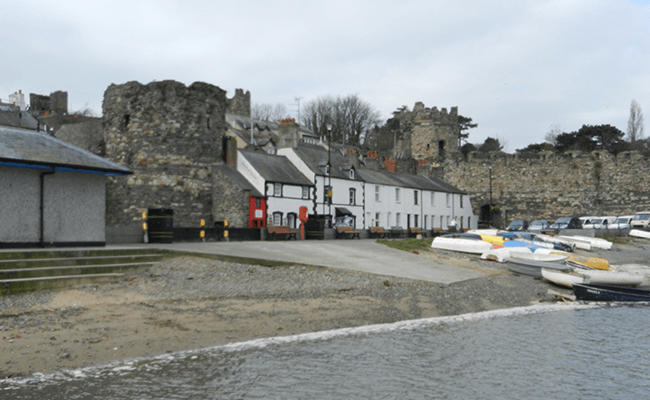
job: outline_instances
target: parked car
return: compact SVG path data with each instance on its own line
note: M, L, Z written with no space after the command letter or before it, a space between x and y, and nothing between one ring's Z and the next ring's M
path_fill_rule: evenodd
M592 220L598 218L597 216L582 216L584 217L579 217L579 219L583 227L588 224L591 223Z
M507 229L509 231L523 231L528 230L529 224L527 220L513 220L509 225Z
M583 229L607 229L609 225L613 223L617 218L614 216L607 216L605 217L601 217L590 219L587 223L583 224Z
M630 223L633 217L634 216L619 216L613 223L608 226L608 229L630 229Z
M580 219L577 217L559 217L554 223L550 225L549 229L581 229L582 225Z
M632 219L630 223L630 227L633 229L638 228L648 228L650 224L650 211L645 211L641 212L638 212Z
M531 222L528 229L531 230L541 230L546 229L550 226L547 220L536 220Z

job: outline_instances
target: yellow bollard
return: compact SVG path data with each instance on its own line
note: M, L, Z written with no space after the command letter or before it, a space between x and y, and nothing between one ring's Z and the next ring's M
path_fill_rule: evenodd
M225 219L224 221L224 238L225 238L228 243L229 241L228 224L228 223Z

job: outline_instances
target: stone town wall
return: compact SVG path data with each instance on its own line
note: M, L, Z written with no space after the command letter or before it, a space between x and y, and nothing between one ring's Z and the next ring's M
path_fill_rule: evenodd
M229 226L234 227L248 227L248 205L249 193L241 188L229 178L221 173L218 169L214 169L213 182L213 198L212 211L215 221L228 221Z
M173 222L175 227L198 227L201 219L205 219L208 226L212 226L212 164L221 159L221 137L226 129L225 115L228 105L225 91L208 83L196 82L189 86L173 81L160 81L145 85L135 82L109 86L104 94L103 111L104 138L106 146L106 158L130 168L134 174L126 178L120 177L107 180L106 208L107 227L125 226L140 222L142 213L149 208L170 208L174 210Z
M444 181L470 193L474 214L480 215L480 207L489 203L490 191L489 167L492 166L492 198L496 208L507 210L507 220L520 219L554 219L563 216L602 215L628 215L650 208L650 161L637 152L624 152L615 156L607 152L580 153L576 152L557 154L548 152L537 154L471 153L467 161L448 161L444 166Z

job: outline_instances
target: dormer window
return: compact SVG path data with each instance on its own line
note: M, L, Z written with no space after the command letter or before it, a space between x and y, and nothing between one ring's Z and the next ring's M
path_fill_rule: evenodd
M350 179L354 179L355 173L354 175L354 170L353 168L349 170L349 177Z

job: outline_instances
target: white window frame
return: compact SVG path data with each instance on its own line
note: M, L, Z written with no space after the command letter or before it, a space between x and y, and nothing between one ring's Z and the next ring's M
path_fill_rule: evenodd
M302 189L302 198L305 199L310 199L310 195L309 190L310 188L307 186L303 186Z
M418 190L414 190L414 205L418 205L419 201L418 197L419 193Z
M381 190L380 185L375 185L375 202L381 202Z
M377 226L378 227L380 223L381 214L380 212L376 212L375 215L375 226Z
M435 206L435 192L431 192L431 196L430 200L431 206Z
M400 219L401 215L398 211L396 214L396 216L395 225L398 227L402 226L400 224Z
M280 183L274 183L274 194L273 192L274 197L282 197L282 193L283 185Z
M273 225L278 226L282 225L283 213L281 212L274 212L272 213L273 221Z
M395 188L395 200L396 204L400 204L400 188Z
M446 205L447 207L451 207L451 194L447 193L446 196Z
M354 188L349 188L349 204L352 205L356 205L356 189Z

